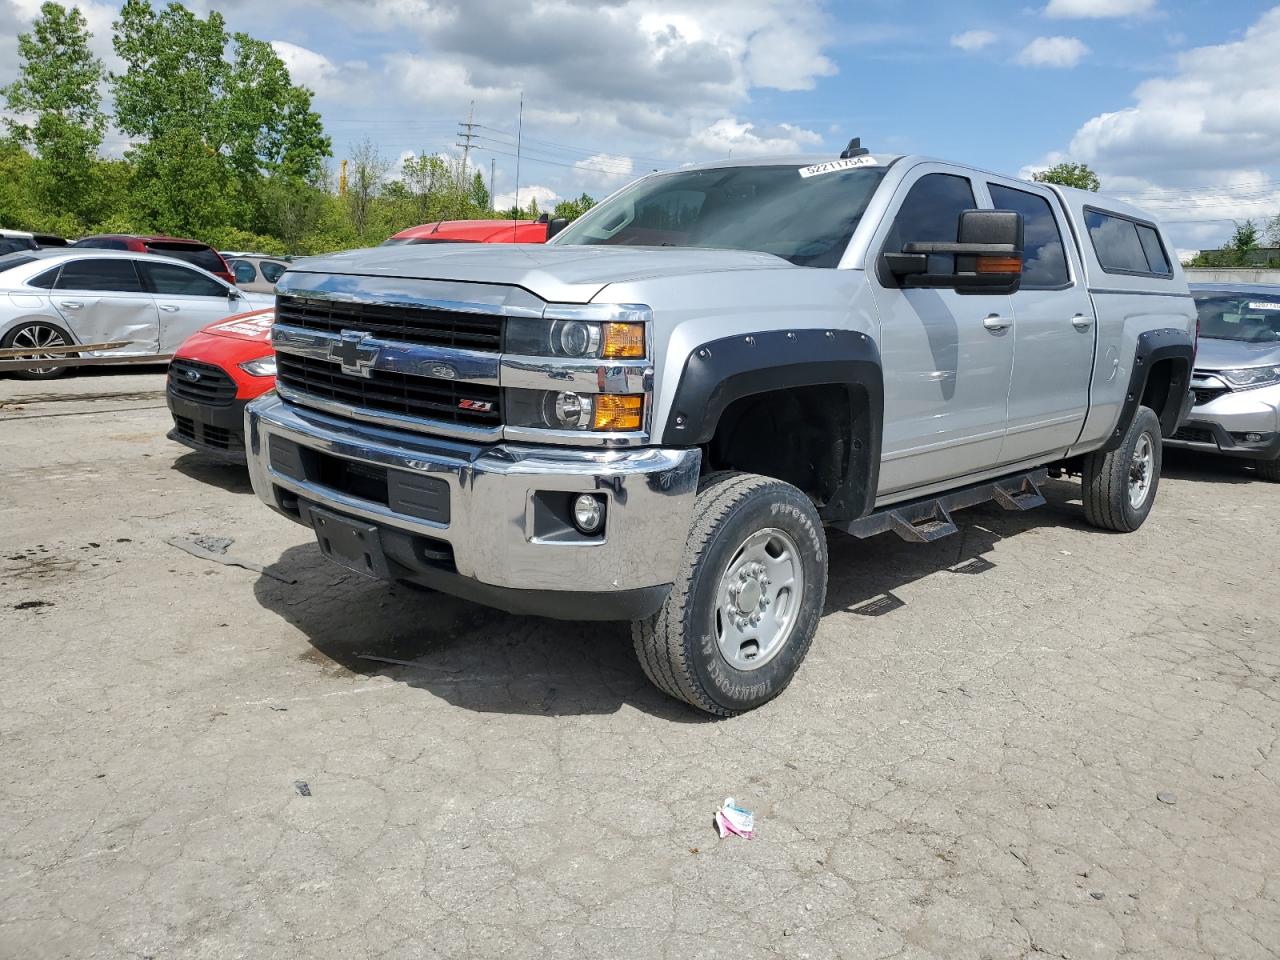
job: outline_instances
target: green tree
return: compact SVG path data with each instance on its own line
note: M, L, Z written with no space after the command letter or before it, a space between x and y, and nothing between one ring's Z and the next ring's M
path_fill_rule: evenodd
M43 3L31 32L18 36L19 78L1 90L9 109L19 117L4 120L15 142L32 147L38 159L32 170L32 185L42 207L70 215L83 224L94 222L99 214L101 199L94 183L94 165L107 121L101 109L101 84L105 76L103 65L90 51L88 26L81 12L53 2Z
M356 235L362 242L375 236L377 232L373 227L376 208L375 200L383 191L385 177L390 168L390 164L371 141L367 138L355 146L350 159L345 200L352 227Z
M204 20L176 1L157 12L148 0L126 0L115 24L114 48L126 66L123 73L111 75L118 127L142 141L129 153L136 166L135 193L140 212L159 228L197 234L228 224L261 230L269 215L259 191L263 177L277 175L302 181L318 173L331 146L312 107L310 90L292 84L285 64L268 44L241 33L228 35L223 17L214 10Z
M481 171L475 171L471 180L469 201L477 215L488 211L490 207L490 195Z
M1032 178L1038 182L1060 185L1095 192L1100 189L1100 181L1096 173L1084 163L1061 162L1045 170L1034 173Z
M576 219L595 205L595 199L584 192L578 198L561 201L554 207L553 218L564 218L570 220Z

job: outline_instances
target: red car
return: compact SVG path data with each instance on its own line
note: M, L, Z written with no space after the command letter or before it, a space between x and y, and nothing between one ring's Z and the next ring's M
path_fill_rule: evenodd
M246 461L243 432L244 406L251 400L275 387L275 359L269 336L275 310L264 309L217 321L183 342L170 362L166 395L175 425L168 438L215 457L242 463ZM386 241L384 245L444 242L545 243L547 226L545 222L489 220L485 221L443 221L407 229Z
M77 247L119 250L160 254L188 262L234 285L235 279L223 257L208 245L195 240L162 236L145 236L117 234L87 236L71 245Z
M392 236L382 245L396 245L453 242L502 243L544 243L547 239L548 222L544 221L487 220L443 221L408 228Z

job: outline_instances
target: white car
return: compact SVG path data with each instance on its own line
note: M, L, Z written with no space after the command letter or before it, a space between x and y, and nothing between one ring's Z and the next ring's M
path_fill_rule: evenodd
M275 297L243 292L205 271L177 259L150 254L94 249L27 250L0 256L0 348L31 348L32 359L56 358L44 350L79 344L122 343L109 350L85 350L77 355L85 357L167 357L190 335L213 321L259 306L271 306ZM16 372L23 379L47 379L59 376L69 368L52 364Z

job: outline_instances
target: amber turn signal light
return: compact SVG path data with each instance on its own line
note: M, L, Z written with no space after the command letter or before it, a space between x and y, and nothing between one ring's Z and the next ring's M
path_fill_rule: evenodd
M639 395L624 395L602 394L597 396L594 408L594 416L593 429L597 431L636 431L642 428L643 397Z
M976 260L975 272L980 274L985 273L993 273L1004 274L1015 273L1020 274L1022 270L1022 259L1017 257L978 256Z
M604 323L604 340L601 354L602 358L621 359L637 359L645 357L644 326L638 323L611 323Z

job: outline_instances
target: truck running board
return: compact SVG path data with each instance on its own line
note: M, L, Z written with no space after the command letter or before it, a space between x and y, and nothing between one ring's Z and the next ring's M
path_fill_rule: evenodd
M1047 469L1038 469L968 486L937 496L893 505L852 521L835 523L828 525L861 539L892 531L908 542L928 543L957 532L958 528L952 520L951 511L993 500L1006 510L1023 511L1042 505L1046 502L1038 487L1047 480Z

